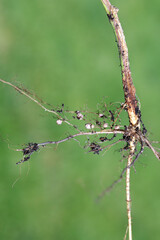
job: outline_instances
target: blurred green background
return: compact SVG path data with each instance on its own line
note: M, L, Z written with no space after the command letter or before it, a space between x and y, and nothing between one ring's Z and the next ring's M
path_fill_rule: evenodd
M67 126L57 126L52 116L44 112L36 105L9 87L4 85L0 84L0 152L0 239L23 240L27 239L85 240L110 239L114 240L123 239L127 224L125 193L125 184L124 180L97 204L95 200L98 194L118 177L126 162L120 162L122 156L117 150L118 146L104 155L93 155L82 148L74 141L67 142L55 147L45 148L33 156L29 162L17 166L15 163L21 159L21 154L15 151L16 148L21 148L23 143L51 140L58 140L71 131ZM20 84L33 91L44 100L56 106L63 103L71 109L83 108L86 104L89 108L94 109L104 96L108 96L112 102L124 102L118 55L114 34L108 21L106 14L100 1L83 0L79 1L69 0L65 1L51 0L0 0L0 78ZM159 43L160 33L160 1L153 0L151 5L150 0L120 0L115 0L111 3L120 8L119 15L127 41L133 78L141 104L143 120L150 134L150 139L160 140L159 124L160 114L159 108L160 100L159 90L160 86L160 47ZM160 232L160 192L159 187L160 173L160 163L147 148L136 164L136 173L132 172L131 184L132 200L133 235L135 240L159 240Z

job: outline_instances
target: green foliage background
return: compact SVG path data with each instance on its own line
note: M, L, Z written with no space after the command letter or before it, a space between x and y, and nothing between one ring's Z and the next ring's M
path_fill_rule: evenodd
M63 143L56 149L52 147L44 149L33 156L30 162L16 166L15 163L21 159L21 154L12 150L21 147L23 143L51 140L57 140L69 133L70 129L64 126L57 126L52 116L44 112L36 105L9 87L0 84L0 99L1 103L0 114L0 230L0 239L12 240L27 239L85 240L110 239L114 240L123 239L127 223L125 195L125 180L117 185L110 194L106 196L97 204L95 200L97 196L103 189L111 184L113 180L117 179L126 162L120 162L121 155L117 150L119 146L102 156L96 156L85 151L74 141ZM65 1L51 0L2 0L0 4L0 77L5 80L20 83L27 88L32 90L44 100L54 105L65 103L71 109L83 108L86 104L89 108L94 109L104 96L108 96L112 102L124 102L118 55L114 35L102 5L100 1L83 0L79 1L69 0ZM159 124L160 114L159 108L160 100L159 90L160 86L160 50L159 41L160 33L159 28L160 18L159 11L160 1L137 1L115 0L111 3L120 9L119 14L128 44L132 75L137 91L137 95L141 101L141 107L143 120L150 134L150 139L160 140ZM136 164L136 174L132 171L131 186L132 190L133 228L133 234L135 239L155 240L159 240L160 230L160 198L159 181L160 164L150 151L146 149L144 154Z

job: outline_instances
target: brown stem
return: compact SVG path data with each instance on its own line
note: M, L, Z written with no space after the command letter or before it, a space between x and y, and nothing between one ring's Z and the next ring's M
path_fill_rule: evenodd
M123 86L125 101L127 108L129 119L131 124L135 126L139 125L138 105L137 106L138 103L135 95L136 91L132 80L130 68L128 54L128 50L124 35L123 30L118 17L118 10L116 7L112 6L109 0L101 0L104 6L107 13L107 15L115 33L116 38L118 47L121 65L121 69Z

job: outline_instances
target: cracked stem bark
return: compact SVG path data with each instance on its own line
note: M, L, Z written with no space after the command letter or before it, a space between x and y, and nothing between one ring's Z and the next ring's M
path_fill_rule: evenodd
M101 0L103 5L105 9L110 22L114 31L117 42L118 47L121 66L121 70L123 87L124 92L125 102L127 109L128 114L131 128L136 128L136 127L140 128L140 122L138 112L138 104L135 93L136 93L135 87L134 87L131 75L130 67L129 65L128 50L124 35L123 30L118 17L118 10L116 7L112 6L109 0ZM131 211L131 207L130 186L130 167L135 150L135 146L136 140L133 136L130 142L130 151L127 164L126 177L126 196L127 206L128 222L129 240L132 240L132 232Z
M123 30L118 17L118 10L116 7L112 6L110 2L107 0L101 0L103 4L110 22L114 31L117 42L119 53L121 68L122 78L125 101L127 108L129 118L130 122L133 126L135 126L139 124L139 117L136 110L137 106L137 101L135 93L136 93L135 87L134 87L131 75L130 67L129 65L128 50L124 35Z

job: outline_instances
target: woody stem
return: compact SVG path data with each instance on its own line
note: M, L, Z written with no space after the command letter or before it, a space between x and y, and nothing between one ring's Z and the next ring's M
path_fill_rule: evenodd
M130 67L129 63L128 52L127 44L126 43L125 38L121 24L118 17L118 10L116 7L112 6L109 0L101 0L103 4L110 22L114 31L117 42L119 53L121 68L122 78L125 101L127 108L130 124L134 126L138 126L139 124L138 106L136 105L138 104L135 93L136 93L135 87L134 87L131 75Z

